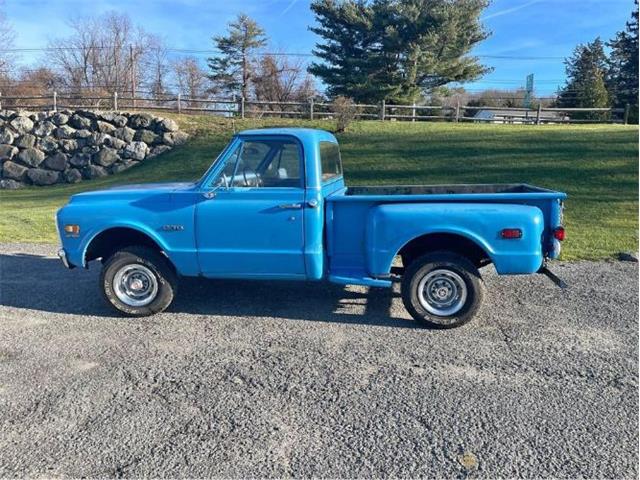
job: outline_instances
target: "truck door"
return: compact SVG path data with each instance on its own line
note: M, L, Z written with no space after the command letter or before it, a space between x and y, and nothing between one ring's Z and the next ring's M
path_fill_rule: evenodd
M266 278L301 278L305 276L303 211L305 198L302 149L297 141L289 137L243 137L232 152L228 155L222 172L207 185L203 185L202 197L195 210L196 240L201 273L208 277Z

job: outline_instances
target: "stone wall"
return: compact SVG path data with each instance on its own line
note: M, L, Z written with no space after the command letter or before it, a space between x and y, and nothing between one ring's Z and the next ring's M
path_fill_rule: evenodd
M0 188L7 189L19 188L26 185L46 186L61 183L73 183L121 172L147 159L157 156L186 141L187 134L178 130L178 126L175 121L143 113L109 112L98 112L79 110L54 112L26 112L0 111Z

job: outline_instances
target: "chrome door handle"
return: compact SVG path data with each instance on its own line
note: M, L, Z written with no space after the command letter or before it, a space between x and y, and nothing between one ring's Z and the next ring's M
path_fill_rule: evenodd
M283 209L300 209L302 208L302 204L298 203L293 203L291 204L282 204L278 206L278 208Z
M318 205L318 201L313 199L307 202L307 203L310 208L316 208Z
M206 191L208 192L204 192L203 195L205 198L210 199L215 198L216 194L216 192L214 191Z

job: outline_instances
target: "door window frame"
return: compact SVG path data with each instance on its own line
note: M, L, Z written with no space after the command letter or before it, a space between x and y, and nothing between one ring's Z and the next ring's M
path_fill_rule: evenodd
M229 145L223 152L224 156L216 162L202 183L203 189L218 189L231 192L234 191L244 192L255 191L277 191L281 190L290 191L304 191L306 183L306 165L303 146L297 137L290 135L279 135L249 135L245 136L241 135L236 136ZM238 186L216 186L215 183L220 177L229 159L236 152L237 148L242 148L245 142L256 141L285 141L288 143L294 143L298 149L300 173L300 181L299 185L295 187L289 186L274 187L270 186L266 187L262 186L258 187L252 186L248 187ZM234 168L234 179L237 172L238 160Z

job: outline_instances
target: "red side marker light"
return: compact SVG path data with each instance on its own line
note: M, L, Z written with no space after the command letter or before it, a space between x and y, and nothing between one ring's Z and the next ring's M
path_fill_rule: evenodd
M553 232L553 237L559 241L564 241L566 237L566 235L564 227L557 227Z
M507 228L502 230L501 230L500 234L501 238L506 239L518 239L522 238L522 230L517 228Z

